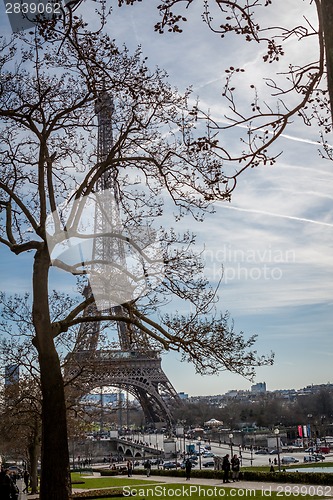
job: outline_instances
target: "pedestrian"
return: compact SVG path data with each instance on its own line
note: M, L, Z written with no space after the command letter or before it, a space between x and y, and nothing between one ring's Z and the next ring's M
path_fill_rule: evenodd
M273 472L274 474L275 470L273 464L271 464L270 468L270 472Z
M226 454L223 458L222 467L223 473L224 471L223 478L223 483L227 483L231 482L229 480L230 464L231 466L229 459L229 454Z
M185 462L185 468L186 480L190 480L192 465L192 463L190 459L188 457Z
M132 477L132 475L133 465L131 460L128 460L127 463L127 467L128 477Z
M146 473L147 477L149 477L151 472L151 461L148 459L145 464Z
M6 470L2 468L0 474L0 496L1 500L17 500L19 496L19 490L18 488L11 478L9 470L7 468Z
M28 471L29 470L24 470L23 479L25 487L23 490L23 492L28 492L29 481L30 475Z
M231 460L231 464L232 476L233 482L238 481L239 481L240 464L240 460L237 455L235 453Z
M5 469L1 468L0 477L0 496L1 500L10 500L11 498L11 480L9 476L6 472Z

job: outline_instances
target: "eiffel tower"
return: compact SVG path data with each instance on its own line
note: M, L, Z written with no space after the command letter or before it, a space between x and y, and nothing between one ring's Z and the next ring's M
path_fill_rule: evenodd
M98 348L101 329L101 322L96 321L92 322L86 321L80 325L74 350L66 359L66 378L76 380L77 386L82 394L86 394L95 388L111 386L126 391L134 396L140 403L146 418L146 422L156 425L171 425L173 421L172 413L169 409L181 402L177 393L162 369L160 352L151 347L149 340L146 334L140 331L129 322L117 322L117 332L119 349L102 350ZM107 191L112 193L112 197L95 208L95 235L102 234L111 229L105 226L105 221L111 221L113 230L117 231L120 194L117 185L116 173L112 170L103 174L96 183L96 191L102 194ZM105 160L113 145L113 131L112 127L113 101L106 91L102 91L95 105L95 109L98 120L98 143L97 154L98 164ZM117 256L118 260L125 266L124 247L123 241L115 238L107 239L100 237L95 237L93 246L92 261L98 263L112 260L111 254ZM83 316L86 320L91 316L96 316L102 313L97 309L95 290L90 284L85 287L83 294L87 299L94 292L95 301L85 309ZM129 313L120 303L110 307L106 306L103 312L110 312L128 317ZM99 271L103 275L103 268Z

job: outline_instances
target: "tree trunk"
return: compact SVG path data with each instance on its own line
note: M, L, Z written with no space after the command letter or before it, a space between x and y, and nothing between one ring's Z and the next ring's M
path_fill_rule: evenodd
M329 96L331 112L331 124L333 119L333 5L332 0L321 0L321 11L322 23L324 34L325 52L327 72L327 80Z
M68 500L71 492L67 430L65 395L60 361L56 350L52 333L48 301L48 286L49 254L45 245L37 251L35 257L33 277L33 317L36 334L34 342L38 350L40 370L42 397L42 435L40 500Z
M40 442L39 422L36 418L35 422L35 426L33 436L30 444L28 448L30 468L29 470L30 476L30 483L32 491L31 492L32 494L36 494L38 490L38 462Z

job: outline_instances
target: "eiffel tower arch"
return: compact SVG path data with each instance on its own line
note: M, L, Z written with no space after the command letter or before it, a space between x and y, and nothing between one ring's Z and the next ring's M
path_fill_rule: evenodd
M99 348L101 321L89 321L89 316L102 316L110 312L128 317L128 311L119 303L100 311L94 300L85 310L83 314L85 322L81 323L74 350L66 357L66 379L74 381L74 394L82 396L99 387L114 387L126 391L134 396L142 407L147 423L169 425L173 424L172 408L181 404L181 399L162 369L160 352L152 348L148 337L129 322L117 322L117 332L119 349L105 350ZM120 196L116 180L115 174L112 170L105 173L96 183L96 191L103 194L106 189L112 193L112 201L103 201L95 206L95 235L91 262L111 262L115 255L122 266L126 266L124 255L124 248L122 240L115 241L96 236L114 230L119 231L117 213ZM113 102L109 95L103 90L96 104L96 112L98 120L98 164L107 157L113 145L113 135L112 124ZM87 299L96 291L88 284L83 293ZM106 221L112 221L112 228L106 226ZM99 271L103 276L103 267ZM122 275L118 281L124 280Z
M161 366L161 359L157 351L152 350L144 353L136 350L129 351L117 350L96 350L95 352L87 351L75 351L68 356L66 374L66 379L75 379L75 383L81 395L88 393L96 388L111 386L126 391L135 397L140 403L146 418L147 423L172 425L173 421L171 408L179 404L179 396L165 374Z

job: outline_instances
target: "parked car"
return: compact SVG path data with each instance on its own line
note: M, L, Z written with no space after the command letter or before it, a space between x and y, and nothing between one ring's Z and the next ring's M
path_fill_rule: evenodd
M174 462L164 462L163 464L163 468L166 469L172 469L177 467L176 463Z
M183 461L181 464L181 469L185 469L186 463L186 461ZM197 465L197 462L191 461L192 465L192 469L193 468Z
M256 455L261 454L265 454L263 455L268 454L269 454L268 450L266 449L262 449L255 452Z
M214 465L214 460L209 460L204 462L203 462L202 466L205 467L213 467Z
M296 463L300 461L294 457L286 456L284 457L282 457L281 462L283 464L287 464Z
M319 452L324 453L330 453L330 446L320 446L318 450Z
M305 453L313 453L311 454L320 453L326 453L326 454L330 452L330 447L328 446L317 446L315 447L309 447L303 451L307 452Z
M304 456L304 462L317 462L323 460L325 460L325 456L324 456L320 454L312 454L314 455L310 455Z
M159 459L152 459L150 461L152 466L153 465L157 465L161 464L161 460Z
M17 477L21 478L22 476L23 478L23 470L19 467L15 465L11 466L10 467L9 465L8 470L11 472L15 473Z
M319 460L325 460L325 456L323 454L319 453L315 453L314 456Z
M270 455L277 454L279 453L278 450L274 449L269 452Z
M313 455L306 455L303 460L305 464L306 463L311 462L316 462L320 460L318 459Z
M207 458L214 457L214 453L210 452L206 452L203 454L203 458Z

